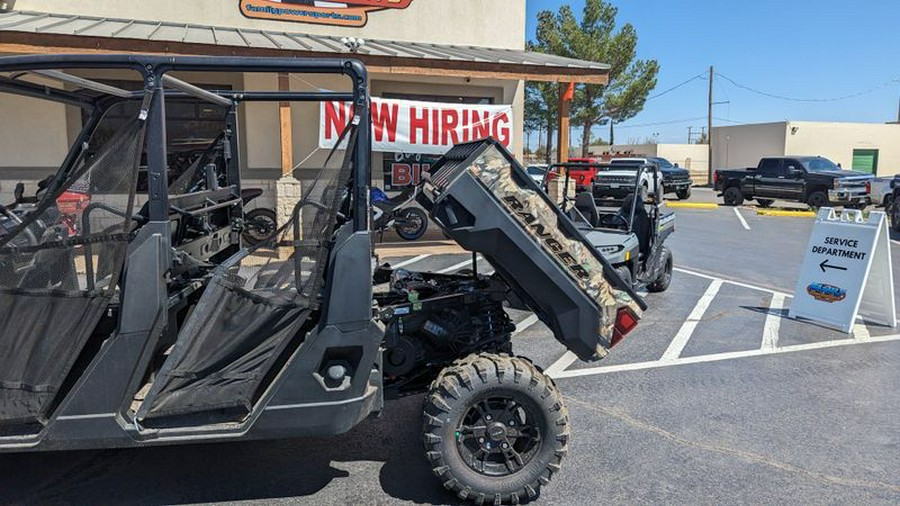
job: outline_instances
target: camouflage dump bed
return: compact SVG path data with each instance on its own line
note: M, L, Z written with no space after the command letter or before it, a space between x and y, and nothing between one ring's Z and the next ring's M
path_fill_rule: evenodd
M613 343L614 326L619 308L627 307L638 319L646 305L616 274L612 268L506 150L492 139L454 146L433 168L420 200L444 231L466 249L481 253L512 288L516 294L553 332L556 338L583 360L596 360L605 356Z

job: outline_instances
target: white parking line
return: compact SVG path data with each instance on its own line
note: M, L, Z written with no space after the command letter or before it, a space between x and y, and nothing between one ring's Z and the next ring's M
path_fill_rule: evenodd
M773 294L764 326L763 333L762 344L761 348L764 350L771 350L777 348L779 338L780 322L784 316L783 312L785 297L779 294Z
M579 377L629 371L650 369L728 360L741 358L765 356L820 349L866 344L900 341L900 335L894 335L873 337L864 341L853 339L846 339L788 346L772 349L760 349L737 352L730 352L699 356L695 356L666 361L662 360L576 370L561 371L550 376L556 379Z
M867 341L872 339L869 331L864 321L860 318L858 318L854 325L852 332L854 339Z
M769 293L775 295L781 295L788 298L794 298L791 294L784 292L741 282L704 273L686 269L675 267L674 271L699 277L710 280L717 280L722 281L731 285Z
M539 321L538 317L536 315L532 314L517 324L512 336L514 336L528 328Z
M445 274L453 272L472 265L472 260L471 258L467 260L441 270L437 271L438 274ZM480 255L478 258L481 259Z
M398 263L391 266L394 269L399 269L418 262L427 259L433 255L428 254L424 254L415 257Z
M737 207L734 207L733 210L736 215L740 221L745 230L751 230L750 226L749 225L745 219L739 211Z
M568 351L555 362L545 370L545 374L554 377L566 370L566 369L579 358L573 352Z
M663 355L661 360L666 361L670 361L678 359L687 343L713 300L723 284L723 280L717 279L711 283L690 314L676 335Z

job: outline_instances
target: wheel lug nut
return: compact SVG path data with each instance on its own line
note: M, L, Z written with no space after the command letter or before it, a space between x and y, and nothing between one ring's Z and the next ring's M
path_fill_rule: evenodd
M515 425L515 421L514 420L510 420L508 425L510 426L514 426Z
M485 416L485 418L487 421L491 421L492 420L492 416L488 414L488 415Z
M479 443L484 443L485 441L485 437L484 439L483 437L478 439Z
M503 449L507 449L509 446L509 444L505 442L503 443L501 444L503 445L501 445Z

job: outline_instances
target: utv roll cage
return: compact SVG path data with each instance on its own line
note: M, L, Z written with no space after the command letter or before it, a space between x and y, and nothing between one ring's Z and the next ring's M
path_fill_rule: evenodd
M382 406L379 345L384 332L373 318L371 285L359 285L358 279L373 279L372 242L369 234L370 132L368 75L360 61L343 59L212 58L115 55L12 56L0 59L0 92L78 107L84 111L84 125L34 211L23 216L0 240L0 424L0 451L133 446L150 441L342 433ZM323 102L351 102L354 116L341 138L348 150L334 177L305 191L288 222L264 249L240 250L242 211L238 106L254 102ZM166 99L196 99L226 110L218 164L194 168L201 185L188 193L173 192L169 185L166 122ZM209 91L171 76L171 72L209 72L330 74L347 76L351 92ZM140 112L94 154L87 155L88 144L108 110L124 102L140 103ZM72 74L71 71L132 70L142 79L141 90L130 91ZM144 195L136 195L137 172L145 166L149 185Z

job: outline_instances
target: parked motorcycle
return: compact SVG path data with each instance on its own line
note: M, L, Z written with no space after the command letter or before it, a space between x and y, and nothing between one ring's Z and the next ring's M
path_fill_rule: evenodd
M244 226L241 236L245 243L252 246L269 239L278 229L276 213L274 210L266 208L257 208L244 213ZM263 189L245 189L240 193L245 207L250 202L262 195Z
M383 234L385 230L393 227L401 238L411 241L421 238L428 229L428 219L426 214L422 209L408 205L414 202L419 191L419 187L410 187L391 199L381 190L373 187L370 191L370 198L374 215L373 220L373 229Z

